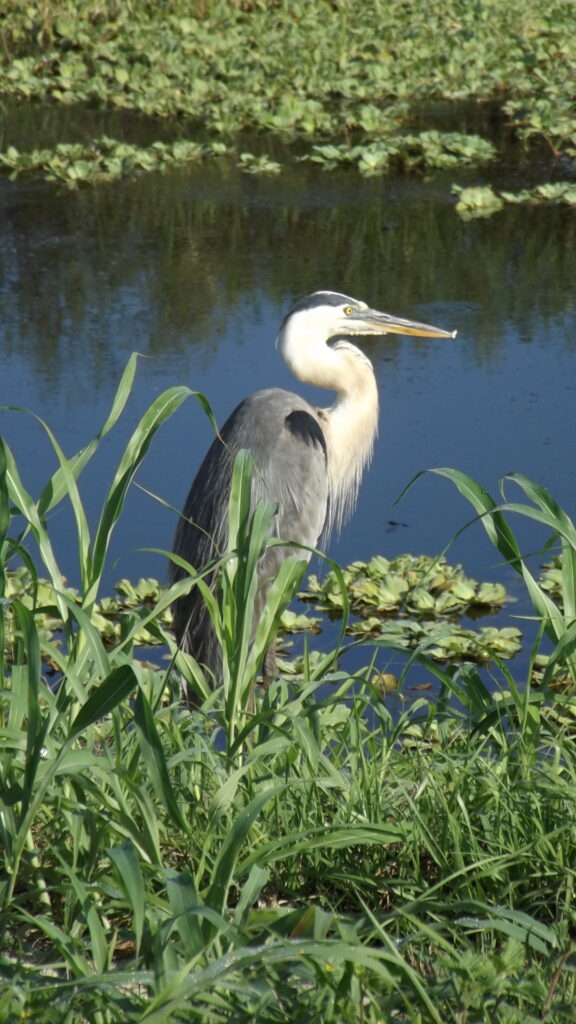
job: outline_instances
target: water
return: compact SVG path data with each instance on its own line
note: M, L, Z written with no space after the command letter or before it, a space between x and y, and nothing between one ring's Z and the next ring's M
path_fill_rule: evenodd
M386 310L459 331L457 341L389 338L365 343L379 382L381 402L380 440L353 519L333 542L329 553L341 562L404 552L438 554L471 516L471 510L445 480L423 477L396 506L395 500L419 470L442 465L464 469L495 493L499 476L517 470L545 484L570 513L576 508L574 469L576 217L568 209L511 207L490 219L463 223L454 212L450 183L511 182L517 167L420 179L363 179L351 172L325 173L303 164L273 179L253 178L222 162L71 193L40 182L0 182L0 403L27 407L48 422L69 455L91 438L104 420L124 364L132 350L142 353L135 390L121 425L106 440L83 480L82 492L93 523L124 444L142 412L164 388L183 382L207 395L220 422L248 392L271 385L295 389L319 405L332 399L294 381L273 346L279 323L295 299L320 287L344 291ZM191 400L161 430L138 477L138 483L178 509L211 438L211 428L199 406ZM108 589L122 576L166 575L163 559L142 549L170 547L176 515L134 486L113 542ZM38 422L23 413L3 412L0 427L16 455L25 484L35 496L56 463ZM476 524L460 537L448 555L478 579L504 579L525 610L521 588ZM68 514L56 509L50 523L58 557L72 584L78 581L77 558ZM124 122L127 138L143 133L141 122ZM537 547L545 537L526 530L526 545Z

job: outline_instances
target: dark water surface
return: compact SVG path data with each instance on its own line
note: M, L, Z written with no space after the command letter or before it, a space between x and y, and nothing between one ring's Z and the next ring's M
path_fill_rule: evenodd
M363 485L356 514L329 551L340 562L405 552L438 554L472 513L448 482L425 476L396 507L393 503L415 472L441 464L465 470L495 492L500 475L517 470L543 483L572 514L575 510L574 437L576 393L576 215L567 209L511 207L489 219L463 223L455 212L449 184L483 183L479 171L422 179L363 179L354 173L324 173L304 164L271 180L244 175L227 165L212 164L72 193L38 182L0 182L0 404L22 405L46 419L69 455L91 438L104 420L125 362L134 349L142 354L134 393L122 422L106 440L80 486L93 523L124 444L143 410L166 387L183 382L207 395L220 422L245 394L270 384L295 389L320 405L332 398L294 381L273 346L278 326L295 299L320 287L344 291L383 309L459 331L457 341L384 339L364 345L375 366L381 397L380 436L373 464ZM213 434L199 406L191 400L161 430L138 477L139 483L179 508ZM166 575L162 559L138 549L171 545L176 516L144 492L134 487L113 542L109 591L121 576ZM0 429L15 452L25 484L36 497L56 462L36 420L19 412L2 412ZM522 592L476 524L458 540L449 556L478 579L502 579L523 599ZM58 557L72 584L78 582L77 555L68 514L56 509L51 524ZM537 546L539 535L526 532L526 545Z

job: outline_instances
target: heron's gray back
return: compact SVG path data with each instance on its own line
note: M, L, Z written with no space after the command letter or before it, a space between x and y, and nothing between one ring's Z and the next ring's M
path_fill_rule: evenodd
M174 551L198 570L225 549L227 537L227 511L234 458L242 448L251 451L254 464L252 487L252 504L262 500L278 506L272 532L276 537L314 547L323 531L328 505L328 483L326 443L316 410L298 395L279 389L264 389L246 398L233 412L212 444L194 480L176 531ZM219 662L217 647L199 591L195 587L189 596L179 599L174 610L174 626L177 638L182 647L217 673ZM273 578L290 549L270 548L262 559L259 571L263 583ZM255 615L256 622L266 595L264 585ZM172 566L172 579L182 578L185 571Z

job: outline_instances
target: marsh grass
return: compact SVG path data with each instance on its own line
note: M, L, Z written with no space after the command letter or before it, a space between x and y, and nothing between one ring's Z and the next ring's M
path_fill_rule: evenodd
M221 559L222 582L211 611L220 628L225 659L224 685L191 709L182 704L178 672L145 668L133 655L133 638L144 625L174 648L159 614L180 587L203 584L204 569L159 597L156 606L128 616L121 640L105 647L92 620L111 536L128 488L160 425L193 392L175 387L157 398L138 423L104 500L94 537L90 535L81 497L81 472L126 405L136 367L130 360L101 433L77 455L67 458L47 428L60 464L38 500L28 495L6 444L0 448L0 586L14 557L50 576L65 629L61 645L46 640L37 623L44 608L0 601L0 617L11 658L2 665L0 789L1 888L0 1021L285 1022L572 1021L574 1017L574 869L576 762L570 724L574 698L563 696L560 715L545 685L537 691L496 663L492 690L472 664L440 668L421 651L410 654L404 673L423 660L441 684L437 702L419 700L394 719L366 670L351 678L335 668L333 653L296 686L281 678L265 692L254 685L258 653L249 644L251 625L244 602L250 600L271 510L248 508L249 459L237 461L230 511L231 548ZM498 503L465 475L443 470L479 511L484 528L524 579L545 632L554 638L554 662L573 657L574 526L543 489L517 476L527 503ZM567 594L561 616L530 575L508 520L526 514L562 540ZM63 500L72 504L76 527L82 602L69 598L55 559L45 514ZM302 571L296 552L270 601L255 642L263 651ZM42 675L47 657L59 666L60 684L52 691ZM193 683L202 684L200 669L180 661ZM27 554L30 536L38 553Z

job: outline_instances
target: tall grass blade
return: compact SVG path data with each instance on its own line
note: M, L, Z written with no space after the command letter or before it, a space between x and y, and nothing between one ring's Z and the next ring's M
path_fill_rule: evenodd
M116 870L129 903L133 917L135 937L136 955L140 951L145 922L146 900L146 892L140 863L134 845L129 841L121 846L107 849L107 853Z
M73 635L73 639L70 647L66 674L67 680L73 684L86 671L86 667L90 662L94 667L92 677L106 677L110 671L110 660L101 635L86 611L65 593L54 592L56 596L68 611L68 617L71 624L77 623L78 629ZM83 702L85 698L85 687L82 685L80 692L73 686L77 696Z
M138 357L136 353L132 353L123 372L121 379L113 399L110 411L103 425L94 438L75 455L66 460L65 468L62 464L53 475L44 489L38 502L38 509L41 515L51 510L65 497L70 493L69 484L70 475L76 480L98 448L100 442L116 424L125 408L126 404L131 392L136 370Z
M6 539L11 519L9 497L6 477L7 467L7 462L3 439L0 436L0 679L3 679L6 636L5 621L5 609L6 577L5 566L7 553L6 546Z
M444 467L439 467L420 472L412 479L405 490L412 486L416 480L426 472L445 477L453 483L465 499L473 506L493 544L497 547L507 562L520 571L521 555L517 545L516 539L498 505L485 488L467 474L461 471Z
M528 945L541 954L545 954L558 947L558 940L552 929L533 917L521 911L507 908L484 905L479 901L476 908L470 902L470 910L477 909L478 914L485 913L484 917L464 915L460 917L458 923L472 929L480 931L493 930L507 935L515 939L524 946Z
M0 436L0 597L4 596L5 590L5 577L4 564L5 550L4 546L11 519L9 498L6 474L7 476L7 461L4 442Z
M560 665L570 663L576 651L576 622L572 622L570 626L568 626L549 656L545 667L542 679L542 686L548 688L553 681L555 670Z
M39 699L39 691L41 676L41 662L39 641L33 615L20 601L14 600L13 607L22 635L23 655L28 681L26 756L22 799L23 807L27 807L30 801L49 723L48 717L42 717Z
M270 945L253 946L231 952L213 962L203 971L190 971L187 965L174 977L150 1004L141 1018L143 1024L159 1024L169 1020L171 1014L185 1007L192 1000L206 991L217 991L220 986L225 986L236 972L244 971L252 965L262 968L278 963L288 964L301 962L336 965L348 963L358 968L360 975L378 977L387 989L397 988L398 955L336 940L304 940L283 940ZM442 1018L427 997L425 1004L430 1016L425 1019L442 1024ZM413 1019L417 1020L417 1007L413 1006Z
M444 468L429 471L451 480L477 511L489 537L510 565L521 574L536 613L541 619L548 635L556 645L562 640L567 626L567 618L571 621L576 603L576 528L572 521L543 487L520 474L511 474L503 480L513 480L538 507L505 501L498 506L482 486L462 472ZM513 534L503 513L516 514L535 521L548 528L552 536L558 534L562 539L563 552L567 560L565 579L568 590L568 615L559 608L538 583L521 554ZM570 647L565 647L567 662L573 680L576 684L576 659L572 655Z
M565 618L570 621L576 617L576 528L573 521L544 487L521 474L515 472L505 478L520 486L529 499L545 513L544 525L548 525L552 533L557 533L562 542L562 591ZM528 516L530 512L525 506L508 505L509 509L514 509Z
M44 524L46 512L60 502L64 496L69 498L75 519L79 550L79 560L81 576L84 577L85 570L88 563L90 538L87 520L80 496L76 480L78 474L85 463L76 457L67 458L48 424L40 417L35 414L29 413L41 426L48 437L59 463L59 468L44 489L36 505L37 519Z
M169 389L155 399L140 420L128 443L105 500L95 537L91 565L90 585L91 589L85 599L89 604L94 598L98 582L103 571L111 535L123 507L126 493L141 462L147 452L158 429L180 406L186 398L197 393L184 386L178 386Z
M205 943L199 918L197 914L190 912L198 909L202 905L191 873L187 868L180 871L171 870L167 872L166 885L171 910L175 920L175 925L181 937L186 956L191 959L198 955L204 948Z
M157 795L174 824L184 832L188 832L188 827L182 815L173 790L164 754L149 703L143 691L139 688L134 707L134 723L136 727L143 762L147 774Z
M283 563L267 594L267 599L257 625L251 649L246 660L246 674L248 678L256 678L258 670L262 663L263 657L276 636L281 615L287 605L295 596L302 580L307 564L305 560L296 555L287 557Z
M270 873L268 869L262 867L258 864L254 864L250 870L246 881L242 888L239 899L234 911L234 919L237 925L241 925L247 917L251 908L255 905L261 894L263 888L268 882L270 878Z
M205 900L206 905L220 914L224 913L229 888L232 881L235 866L242 846L251 827L266 803L272 799L285 788L285 783L280 783L266 789L252 800L250 804L243 810L234 823L222 846L213 870L213 878ZM207 942L211 932L210 925L204 924L204 937Z
M49 939L55 949L61 956L64 964L72 973L75 979L93 976L93 966L88 958L82 955L70 934L45 914L30 914L25 907L18 907L17 916L27 923L29 927L39 932Z
M6 464L5 479L9 498L23 518L35 537L42 560L46 568L50 580L57 592L61 593L65 588L64 581L59 569L43 518L39 513L36 505L26 490L20 477L13 455L7 445L3 441L3 450ZM58 597L60 612L63 622L67 621L66 608Z
M106 939L106 930L97 908L97 903L94 893L89 890L72 867L63 862L63 858L59 857L63 871L68 877L71 889L76 896L78 908L86 922L90 937L90 959L93 963L92 970L101 973L109 967L110 953Z

